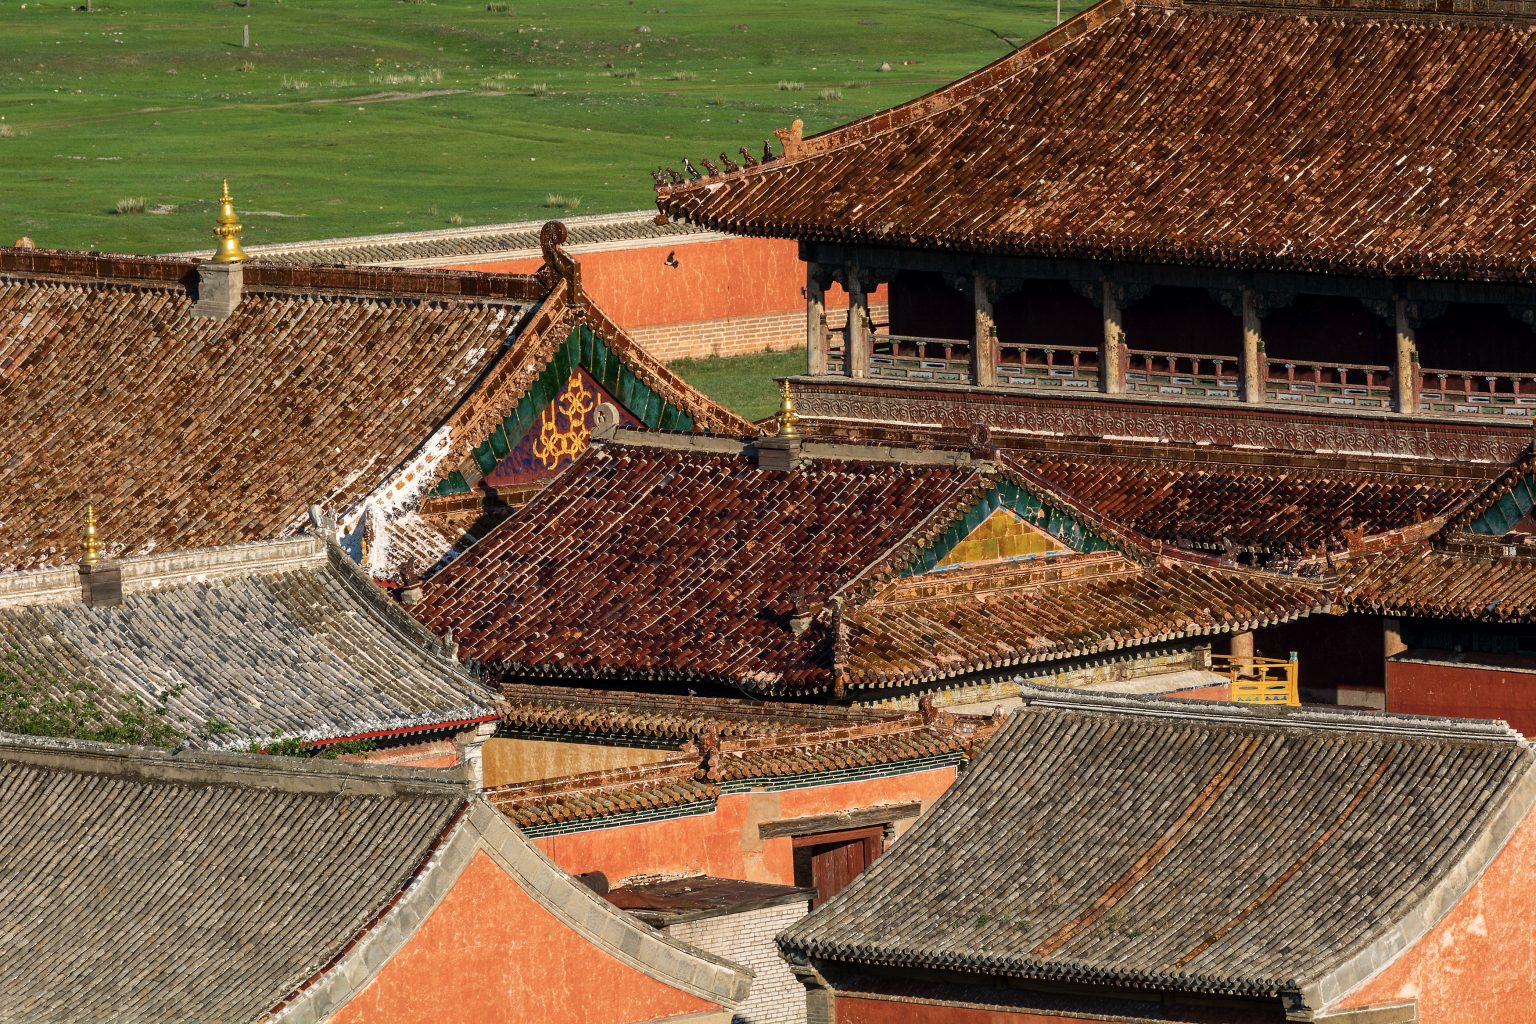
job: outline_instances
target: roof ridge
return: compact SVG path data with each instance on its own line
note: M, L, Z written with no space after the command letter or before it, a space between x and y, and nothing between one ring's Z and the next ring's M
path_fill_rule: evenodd
M1286 710L1171 699L1155 696L1127 694L1119 695L1055 691L1021 682L1021 693L1026 707L1094 713L1116 713L1212 724L1230 724L1270 728L1364 733L1426 739L1447 739L1485 742L1533 749L1529 740L1502 721L1437 717L1359 710L1304 708Z
M243 291L250 294L299 292L324 294L326 298L389 297L426 301L443 300L536 302L549 294L549 283L536 275L430 268L362 267L263 263L259 259L242 263ZM209 261L176 256L122 254L0 246L0 277L69 281L99 285L122 284L157 286L165 290L191 288L199 267Z
M444 796L458 791L467 803L472 789L467 779L435 769L403 767L399 765L225 752L190 748L173 750L55 737L0 733L0 762L23 763L50 770L125 776L167 783L223 784L301 793L396 796Z

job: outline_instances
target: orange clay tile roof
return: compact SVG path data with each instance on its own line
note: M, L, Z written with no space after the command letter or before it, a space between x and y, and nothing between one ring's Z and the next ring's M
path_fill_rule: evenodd
M676 756L655 763L501 786L487 791L487 798L522 828L537 831L604 819L670 816L688 808L711 810L722 791L752 784L819 784L869 772L918 770L956 763L971 752L974 742L987 740L1003 725L1004 717L985 719L932 712L894 712L767 705L763 722L753 725L754 736L729 735L714 728L717 713L710 710L708 700L698 700L695 707L673 709L679 720L692 719L704 727ZM633 695L551 688L552 697L531 693L531 687L509 687L506 691L514 708L502 726L516 733L540 730L521 728L516 705L522 693L545 704L631 704ZM602 738L621 743L625 736L608 734ZM554 724L547 714L536 720L546 726ZM570 735L557 727L550 734ZM747 702L723 701L726 706Z
M974 468L833 459L817 460L805 473L759 471L742 451L685 450L615 442L593 447L522 510L429 581L415 613L437 633L451 628L463 657L491 665L509 676L728 684L767 694L812 692L830 685L830 634L817 626L796 637L789 627L797 589L817 609L938 509L974 487L982 475Z
M1535 268L1536 148L1529 126L1536 117L1536 36L1530 32L1531 3L1456 4L1455 9L1493 16L1450 16L1451 4L1387 0L1306 5L1283 0L1245 9L1184 0L1107 0L1007 57L927 96L811 138L787 141L784 159L658 186L659 209L697 225L745 234L1054 257L1204 264L1374 275L1526 280Z
M722 741L800 736L808 733L852 735L859 731L904 723L911 717L905 712L781 702L588 689L538 684L506 684L500 688L506 705L501 720L503 730L680 745L712 732Z
M1328 596L1315 586L1255 571L1221 568L1166 557L1144 566L1115 551L1054 559L1044 564L1021 563L1002 570L994 565L944 571L893 581L844 617L847 632L837 667L848 689L924 683L968 673L1000 669L1197 636L1243 631L1288 621L1328 606Z
M263 539L294 531L311 501L339 514L355 507L396 473L392 487L419 491L459 465L513 406L578 321L589 323L651 388L690 413L700 429L746 430L747 424L696 392L627 338L563 278L415 271L245 265L243 297L228 320L192 317L197 269L192 261L0 248L0 429L9 441L0 459L0 568L26 568L73 561L87 503L96 505L108 556Z
M1292 558L1321 548L1344 550L1350 536L1385 533L1445 516L1485 489L1499 467L1472 463L1440 463L1406 459L1310 456L1299 453L1276 454L1161 443L1109 442L1065 442L1031 439L1008 453L1010 462L1027 468L1108 519L1148 539L1194 550Z
M803 696L854 687L893 686L1287 621L1328 605L1325 593L1309 584L1266 573L1222 567L1209 556L1158 556L1024 470L1008 470L988 461L911 464L920 451L842 445L843 457L817 456L801 474L758 470L739 444L723 451L664 447L654 438L596 446L534 501L428 582L415 613L436 633L452 632L462 656L484 664L505 680L603 680L616 684L719 685L763 695ZM1067 523L1086 553L930 571L949 538L964 535L1008 487L1041 501L1036 522ZM667 709L647 717L630 708L588 707L557 712L576 729L682 730ZM796 590L804 588L802 630L794 629ZM551 720L536 705L515 714Z
M1379 554L1352 557L1341 573L1337 602L1350 610L1379 614L1505 623L1529 622L1536 618L1536 547L1529 542L1514 544L1455 534L1442 546L1408 545Z

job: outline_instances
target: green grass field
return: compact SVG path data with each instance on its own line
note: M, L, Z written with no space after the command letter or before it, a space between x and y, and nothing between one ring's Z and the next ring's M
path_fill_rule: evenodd
M0 241L29 234L39 245L146 252L188 250L212 244L211 219L219 177L228 176L251 243L467 225L644 207L652 203L649 170L746 146L757 151L773 129L803 117L808 134L921 94L1002 55L1055 22L1049 0L868 0L829 5L808 0L516 1L507 4L448 0L95 0L88 14L83 0L0 0ZM251 47L239 45L249 24Z
M671 364L671 368L696 388L748 419L755 421L773 414L779 408L779 397L774 378L804 373L806 357L803 349L784 352L769 352L725 358L718 357L682 360Z

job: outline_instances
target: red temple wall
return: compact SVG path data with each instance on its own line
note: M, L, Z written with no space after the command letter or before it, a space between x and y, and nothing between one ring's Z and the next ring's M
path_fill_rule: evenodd
M1386 691L1387 709L1392 712L1504 720L1526 736L1536 735L1536 673L1490 667L1389 660L1386 664Z
M776 239L730 238L699 241L669 240L664 244L576 254L582 269L583 287L610 317L662 360L795 349L805 345L805 267L798 257L797 242ZM454 269L529 274L540 267L541 257L453 265ZM828 310L845 310L848 300L840 287L827 291ZM886 300L884 285L871 295L871 303L880 307ZM876 311L875 320L884 320L884 311ZM677 266L667 264L672 255Z
M662 874L683 875L703 874L783 885L794 884L792 841L789 837L760 839L757 827L764 822L867 808L890 803L919 802L925 809L954 782L955 768L948 767L896 776L781 791L722 795L713 813L539 838L533 842L572 875L601 870L613 884L638 875Z
M1522 1024L1531 1020L1536 1007L1536 931L1529 926L1536 909L1536 890L1529 882L1536 874L1536 822L1529 814L1484 874L1448 914L1423 937L1366 984L1337 1004L1339 1010L1404 1000L1417 1000L1419 1021L1436 1024Z
M509 1021L569 1022L578 1024L625 1024L717 1009L717 1005L670 986L618 960L580 935L528 895L483 852L476 854L456 883L402 948L357 996L330 1019L336 1024L388 1021L392 1024L433 1024L445 1020L490 1024Z

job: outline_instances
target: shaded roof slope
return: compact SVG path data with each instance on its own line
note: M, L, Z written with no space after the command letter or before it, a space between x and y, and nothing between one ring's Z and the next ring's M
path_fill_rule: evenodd
M6 851L0 874L0 1018L44 1024L97 1020L131 1024L194 1019L212 1024L257 1021L336 958L410 884L469 798L465 784L408 772L254 756L169 754L0 735L0 844Z
M124 561L124 601L118 607L88 607L81 602L78 574L72 569L0 576L0 687L59 695L91 693L114 706L136 701L149 708L164 706L166 727L197 745L237 749L282 738L316 741L369 734L407 733L494 719L493 695L457 663L450 649L402 612L339 549L310 536L295 539Z
M1505 725L1313 711L1283 712L1131 698L1054 697L1036 690L972 768L887 856L779 940L793 957L1139 988L1284 998L1291 1010L1323 1008L1421 935L1460 898L1529 810L1536 793L1531 750Z
M1058 257L1174 262L1364 274L1524 280L1536 264L1531 212L1536 206L1536 151L1528 127L1536 110L1536 96L1526 86L1536 62L1530 3L1491 4L1486 17L1445 15L1449 5L1406 2L1272 3L1249 9L1182 0L1107 0L1015 53L925 97L806 140L788 139L784 160L657 187L660 210L696 224L739 233Z
M797 589L818 607L932 514L979 481L975 467L846 459L817 460L803 473L760 471L735 441L695 445L613 443L595 446L521 511L428 582L423 603L412 610L437 633L451 629L463 656L497 666L507 673L559 678L644 679L745 685L768 693L825 688L829 678L830 636L820 628L795 635L789 627Z

